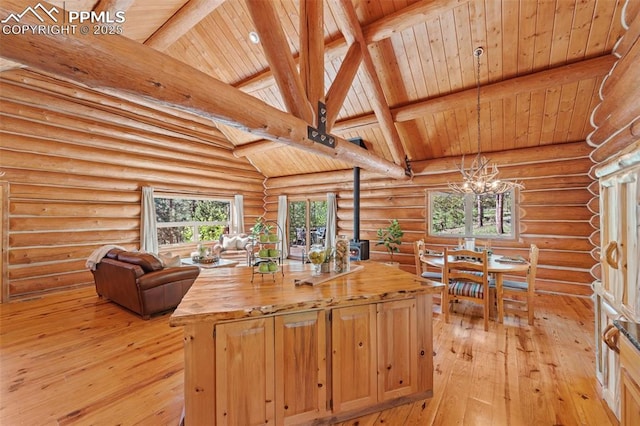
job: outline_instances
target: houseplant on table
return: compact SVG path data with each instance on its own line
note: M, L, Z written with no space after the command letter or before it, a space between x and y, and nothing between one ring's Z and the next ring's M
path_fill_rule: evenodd
M394 262L393 258L393 254L399 251L399 247L402 243L402 238L404 234L397 219L392 219L388 227L384 228L378 228L377 233L378 241L375 245L384 245L390 256L390 264L398 267L399 262Z

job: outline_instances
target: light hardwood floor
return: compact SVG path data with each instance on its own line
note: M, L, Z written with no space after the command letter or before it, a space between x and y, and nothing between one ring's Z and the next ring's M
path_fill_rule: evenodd
M168 327L169 313L145 321L107 301L99 299L91 287L0 305L0 425L178 425L182 409L183 358L181 329ZM456 306L449 324L444 324L439 312L434 313L434 398L348 421L340 425L379 425L614 425L618 424L600 397L595 375L592 303L590 299L544 295L538 295L535 326L528 326L525 319L507 317L503 326L491 321L489 331L484 333L479 307L461 303Z

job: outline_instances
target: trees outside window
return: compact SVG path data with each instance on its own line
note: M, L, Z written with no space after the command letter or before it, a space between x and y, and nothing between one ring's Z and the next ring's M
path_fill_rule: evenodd
M216 241L223 233L227 232L231 225L231 200L196 199L165 197L155 197L155 203L157 224L158 242L159 246L175 245L211 241Z
M289 234L290 248L303 246L307 252L310 245L317 243L323 243L326 236L327 204L326 200L308 200L302 200L290 201L288 210ZM297 252L290 250L291 257L295 257Z
M516 222L514 200L514 192L510 191L504 194L479 196L473 195L454 194L442 192L434 192L429 194L429 234L435 236L468 237L515 238Z

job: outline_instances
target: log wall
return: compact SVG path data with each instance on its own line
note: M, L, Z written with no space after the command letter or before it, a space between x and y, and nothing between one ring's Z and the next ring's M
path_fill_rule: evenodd
M540 249L537 285L539 291L590 296L590 270L597 261L591 255L592 245L590 241L594 229L590 222L593 214L588 204L592 197L589 188L593 181L589 174L592 164L589 158L591 150L585 142L524 149L487 155L500 165L501 178L521 180L526 185L519 198L520 229L518 239L509 241L493 241L493 246L496 253L527 256L530 243L536 243ZM429 191L446 190L447 182L460 180L459 172L454 169L461 159L446 159L411 163L414 178L407 182L385 179L367 172L361 171L360 238L370 240L371 260L384 261L390 260L383 246L375 246L376 230L387 225L390 219L397 218L405 234L399 254L394 255L394 260L399 261L403 269L414 272L413 242L422 238L433 248L456 245L457 238L437 238L427 235L428 225L427 195ZM278 195L324 197L327 191L336 192L338 199L338 234L353 235L353 172L347 171L289 177L273 178L266 181L266 207L269 217L276 217Z
M136 103L103 95L84 88L25 71L2 73L0 81L0 169L5 173L2 177L2 212L4 216L2 272L4 276L3 301L19 296L94 283L84 263L94 249L106 244L116 244L131 249L139 248L140 234L141 186L152 186L157 193L175 193L232 199L238 192L244 195L245 224L250 227L256 217L263 214L264 177L245 160L234 157L229 143L211 123L199 122L176 111L148 109Z
M638 100L640 93L640 74L636 71L640 65L640 7L633 7L627 2L625 12L621 17L623 28L628 29L615 47L613 53L618 59L603 81L599 90L600 102L592 112L591 119L594 129L587 137L587 143L594 148L590 156L594 164L590 175L596 180L595 170L608 163L612 164L624 155L640 148L640 104ZM600 259L600 227L599 206L600 200L599 185L592 185L591 190L593 197L589 204L593 213L591 221L595 228L592 239L593 247L592 252L595 259ZM596 264L591 272L593 279L602 280L600 264Z

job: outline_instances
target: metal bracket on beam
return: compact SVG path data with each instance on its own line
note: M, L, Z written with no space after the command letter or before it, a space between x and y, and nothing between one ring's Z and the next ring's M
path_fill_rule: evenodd
M333 148L335 147L335 137L327 133L326 134L327 111L326 106L323 102L318 102L318 129L308 126L308 138L314 141Z

